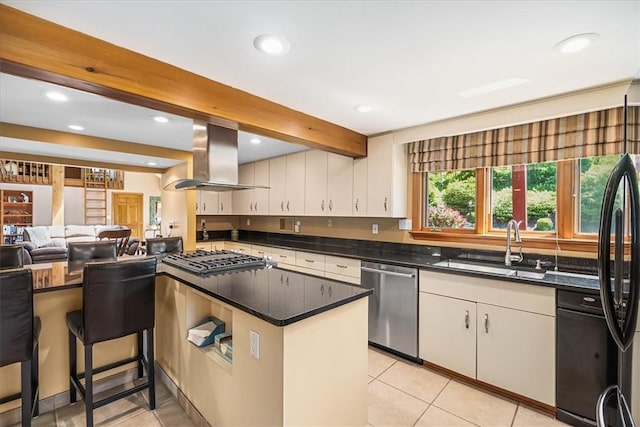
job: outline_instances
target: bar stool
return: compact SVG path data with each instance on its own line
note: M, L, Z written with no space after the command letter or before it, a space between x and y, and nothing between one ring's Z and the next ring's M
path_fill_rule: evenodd
M21 392L8 396L0 398L0 405L21 398L22 426L31 426L31 418L39 415L39 395L38 366L39 362L38 353L38 342L41 326L40 319L34 316L32 274L31 270L25 269L0 272L0 367L15 363L21 362Z
M102 260L102 261L109 260L116 260L117 254L117 241L95 241L93 242L70 242L68 245L68 259L70 262L77 261Z
M146 245L147 255L157 255L166 253L170 253L183 252L183 244L182 237L167 237L165 238L151 238L146 240Z
M148 388L150 410L155 409L154 352L153 335L155 312L155 274L157 260L153 257L140 259L132 259L114 262L98 262L86 264L83 271L83 297L82 310L67 313L66 321L69 332L70 403L76 402L76 390L85 401L86 411L86 423L88 427L93 426L93 410L127 396ZM138 377L142 378L146 367L148 381L139 385L94 402L93 389L93 375L136 361L138 365ZM122 360L97 368L93 366L93 344L137 333L138 352L136 356ZM77 374L77 338L84 344L85 374ZM143 349L143 334L146 330L146 358ZM84 386L79 382L82 378L86 379Z
M25 249L20 245L2 245L0 248L0 269L20 267L23 267L24 261L24 257L23 252Z

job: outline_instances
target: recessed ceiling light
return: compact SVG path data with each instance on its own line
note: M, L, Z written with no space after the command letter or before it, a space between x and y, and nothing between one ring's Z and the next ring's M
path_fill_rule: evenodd
M84 127L83 127L79 125L68 125L68 128L73 130L80 131L84 130Z
M358 112L365 113L372 111L372 107L368 105L356 105L355 107L354 105L354 110Z
M288 40L281 36L276 35L272 34L264 34L259 36L254 39L254 44L255 48L265 53L272 55L283 55L287 53L290 49L290 44Z
M46 95L49 99L60 102L64 102L68 100L68 98L65 94L58 92L53 91L49 91L45 93L47 94Z
M254 137L250 139L250 142L253 144L260 144L261 142L260 138Z
M559 42L554 48L556 50L563 54L570 54L578 52L584 49L601 36L596 33L584 33L572 36Z
M459 92L459 96L463 98L467 98L479 95L497 91L512 87L518 86L530 82L530 79L516 78L512 78L490 83L482 86L481 86Z
M159 165L155 162L150 161L146 163L148 166L155 166Z
M169 119L163 116L156 116L152 118L158 123L166 123L170 120Z

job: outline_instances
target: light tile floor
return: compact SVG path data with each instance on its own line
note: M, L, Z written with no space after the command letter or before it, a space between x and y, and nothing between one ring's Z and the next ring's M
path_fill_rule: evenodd
M368 394L368 425L375 427L475 427L561 427L565 424L513 402L455 381L421 366L395 357L377 349L370 348L368 370L369 375ZM95 426L142 427L195 427L176 400L161 382L157 380L157 409L149 412L146 392L142 392L105 406L94 411ZM74 405L67 405L42 415L32 422L34 427L80 427L85 425L84 403L80 401Z
M416 364L395 357L377 349L369 348L368 421L369 425L375 427L391 426L396 427L475 427L561 427L565 424L514 402L457 382L447 377Z

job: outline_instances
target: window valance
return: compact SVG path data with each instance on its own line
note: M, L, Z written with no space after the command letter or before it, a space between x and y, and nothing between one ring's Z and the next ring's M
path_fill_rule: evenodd
M618 107L605 110L591 112L565 117L460 135L450 136L417 141L410 144L409 151L413 172L441 171L535 163L558 160L624 153L624 107ZM627 110L627 152L636 154L640 153L640 106L629 106Z

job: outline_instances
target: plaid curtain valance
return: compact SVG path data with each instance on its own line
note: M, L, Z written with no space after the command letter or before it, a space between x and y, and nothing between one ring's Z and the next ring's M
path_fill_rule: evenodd
M443 171L545 162L550 161L624 153L624 107L609 109L542 121L461 135L442 137L418 141L409 144L409 152L413 172ZM640 153L640 106L627 107L627 152L636 154Z

